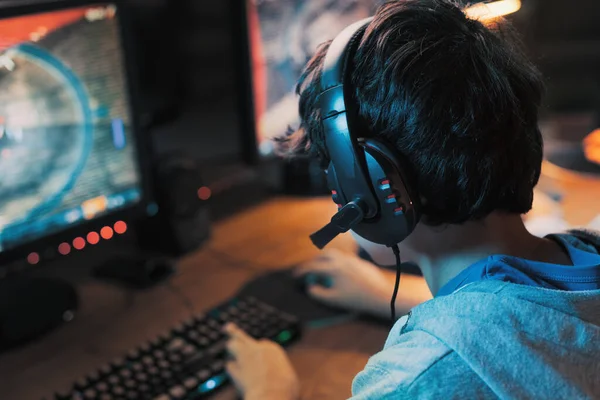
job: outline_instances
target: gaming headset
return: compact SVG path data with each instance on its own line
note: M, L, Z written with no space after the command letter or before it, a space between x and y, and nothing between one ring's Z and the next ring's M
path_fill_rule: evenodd
M339 211L333 216L330 223L310 237L318 248L322 249L338 235L351 230L368 241L394 248L399 265L398 243L404 240L414 229L420 218L420 203L415 187L410 184L408 172L401 156L388 146L380 141L373 139L368 129L358 116L351 80L351 73L354 56L372 18L367 18L345 28L332 42L325 57L321 81L321 92L319 97L326 149L329 155L330 162L326 171L328 184L332 192L333 201L338 204Z

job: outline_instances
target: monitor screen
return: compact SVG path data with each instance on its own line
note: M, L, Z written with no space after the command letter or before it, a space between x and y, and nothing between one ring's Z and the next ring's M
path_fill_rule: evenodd
M264 156L272 155L273 149L272 138L285 134L288 128L297 129L299 124L298 101L295 91L297 81L305 65L320 44L332 39L347 26L356 21L373 15L383 0L248 0L247 5L249 37L252 60L253 87L257 141L260 154Z
M0 248L2 252L137 203L142 199L142 186L137 153L131 126L131 119L117 8L110 3L0 19L0 142Z

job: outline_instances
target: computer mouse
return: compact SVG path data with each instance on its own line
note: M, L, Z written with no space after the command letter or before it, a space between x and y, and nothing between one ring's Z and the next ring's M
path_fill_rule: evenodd
M302 291L306 292L310 286L318 285L327 288L331 288L333 285L333 280L331 277L324 274L312 273L308 273L308 274L301 276L297 278L297 285Z

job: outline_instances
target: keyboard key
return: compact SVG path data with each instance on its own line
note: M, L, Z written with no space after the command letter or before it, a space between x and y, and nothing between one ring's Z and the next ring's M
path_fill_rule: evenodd
M105 382L104 381L97 383L96 386L95 385L97 391L102 392L107 392L109 388L108 384Z
M114 386L112 390L112 393L117 396L121 396L125 395L125 390L123 387L119 386Z
M209 355L213 357L216 357L222 354L226 351L227 340L221 340L221 341L214 343L211 347L206 350Z
M197 353L198 349L195 346L191 345L187 345L181 350L182 355L188 357Z
M113 368L121 368L125 363L125 359L120 357L119 358L115 358L110 364Z
M146 373L140 372L135 375L135 379L139 382L146 382L144 381L148 380L148 375Z
M186 394L186 390L180 385L178 385L173 387L169 390L169 394L175 399L179 399L183 398Z
M146 393L150 392L151 389L149 385L144 383L142 383L137 387L138 391L143 392L141 393Z
M110 374L113 368L110 365L106 364L107 365L103 365L99 370L99 371L102 375L106 375Z
M222 326L222 324L216 320L214 319L210 319L207 321L207 325L215 330L220 330Z
M140 352L136 349L128 352L127 357L128 359L133 360L137 360L140 355Z
M196 388L198 385L198 379L194 377L190 377L186 379L185 379L183 383L183 384L188 390L192 390Z
M146 353L150 351L151 350L151 346L150 343L145 343L140 346L140 348L141 352Z
M224 369L224 362L222 359L218 359L211 364L211 369L214 374L216 374L221 373Z
M199 332L195 331L190 331L187 333L187 337L191 340L195 341L199 339L201 336Z
M143 370L144 368L142 364L138 362L137 362L133 364L132 363L131 369L136 372L139 372Z
M154 364L154 359L150 356L144 356L142 359L143 364L149 366Z
M176 337L170 341L166 347L168 350L172 351L176 351L180 349L186 345L184 344L186 344L184 340L178 337Z
M257 339L261 337L263 333L262 329L258 328L251 328L248 333L251 336Z
M159 395L152 400L170 400L172 399L168 396L170 395L165 394L161 394Z
M88 384L88 383L87 379L83 378L77 381L74 386L76 390L83 390Z
M202 382L207 380L211 375L211 371L208 369L201 369L196 373L196 377Z
M162 371L160 374L160 376L163 380L167 381L172 379L173 377L173 376L172 372L168 371Z

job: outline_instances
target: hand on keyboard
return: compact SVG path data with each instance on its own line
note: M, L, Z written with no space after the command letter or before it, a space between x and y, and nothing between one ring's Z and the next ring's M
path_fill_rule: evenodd
M227 372L245 400L253 400L257 399L268 400L296 400L299 395L299 385L297 377L284 349L276 343L268 339L257 340L250 336L233 324L227 324L224 329L228 335L227 350L232 359L226 365Z
M202 398L220 388L229 380L225 368L228 344L237 357L230 366L239 387L245 395L245 399L259 399L270 400L274 395L276 399L286 400L291 399L298 387L295 375L285 355L275 342L284 346L289 345L300 336L300 328L298 319L252 297L232 299L204 314L192 317L170 331L142 345L79 381L66 392L56 394L55 400L194 400ZM246 334L238 328L223 328L230 322L235 323L251 335ZM267 338L274 341L257 341L258 338Z

